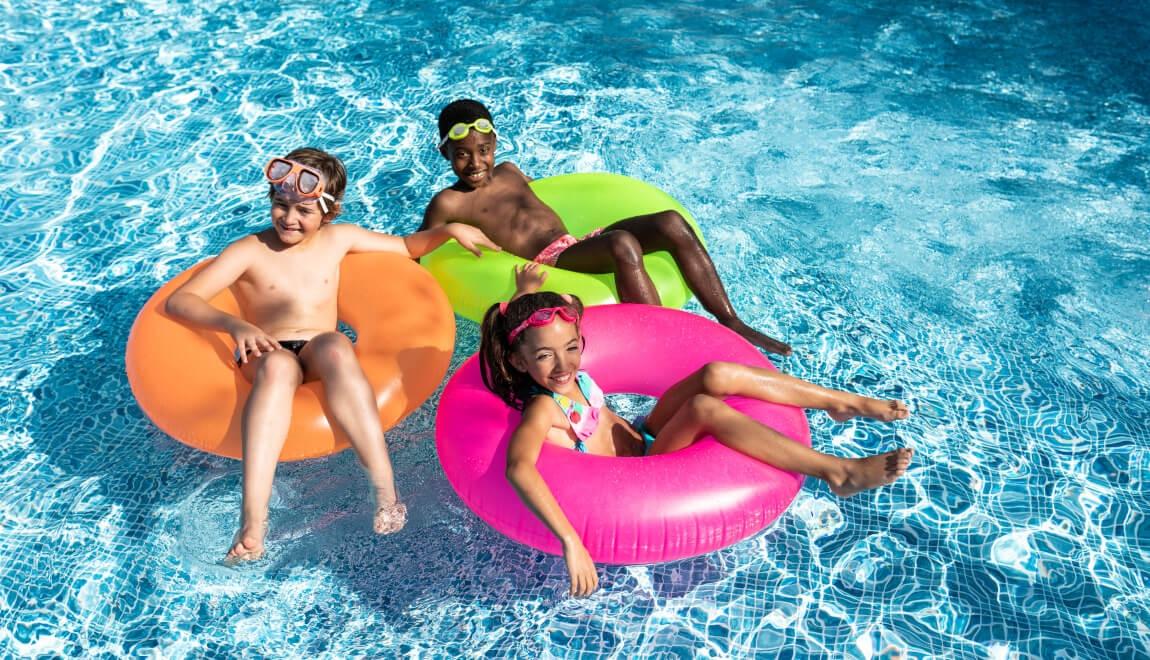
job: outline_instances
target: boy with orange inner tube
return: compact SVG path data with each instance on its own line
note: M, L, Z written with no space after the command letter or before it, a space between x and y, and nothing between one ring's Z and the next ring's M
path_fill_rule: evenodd
M337 330L337 298L340 262L347 253L384 251L418 259L451 238L478 256L482 247L499 250L480 229L461 224L443 226L398 238L349 224L330 224L338 214L348 177L340 159L317 149L302 148L270 161L263 171L270 187L272 227L237 240L169 297L164 308L170 315L191 325L227 332L236 343L236 363L253 386L242 414L243 460L243 491L240 527L225 558L229 563L257 559L263 554L272 484L278 459L288 434L291 404L297 387L305 381L321 380L332 421L343 429L369 475L375 494L374 530L382 535L400 530L406 522L406 506L400 502L372 388L357 361L351 341ZM242 318L221 311L206 302L230 286L242 312Z

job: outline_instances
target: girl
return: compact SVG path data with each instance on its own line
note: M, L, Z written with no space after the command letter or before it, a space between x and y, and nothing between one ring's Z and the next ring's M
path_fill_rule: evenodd
M561 542L573 596L587 596L597 588L597 575L593 561L535 466L544 441L591 454L622 456L650 455L677 451L706 434L735 450L779 468L822 479L842 498L892 482L905 473L914 450L906 447L860 459L846 459L823 454L794 441L729 407L722 398L736 395L800 407L821 409L840 422L859 416L890 422L908 417L908 410L901 402L879 400L825 388L775 371L733 363L711 362L667 390L647 417L630 424L605 405L603 394L590 375L579 370L583 347L579 324L584 310L577 297L537 291L546 278L535 263L515 269L517 291L511 302L491 306L483 320L480 353L481 369L486 387L524 414L508 445L507 477L527 506Z

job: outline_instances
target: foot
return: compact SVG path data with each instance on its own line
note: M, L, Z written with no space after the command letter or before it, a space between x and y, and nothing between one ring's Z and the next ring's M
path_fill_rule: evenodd
M264 536L266 532L266 524L255 524L253 525L243 525L237 532L233 540L233 545L224 558L224 564L231 566L256 560L263 557L265 551L264 542Z
M844 499L860 492L892 483L905 473L913 454L913 448L901 448L893 451L860 459L843 459L843 477L836 483L829 482L832 492Z
M406 506L402 503L397 501L389 504L379 506L376 511L373 525L375 533L383 535L391 534L399 531L405 526L407 519L407 511Z
M839 407L827 410L828 415L837 422L844 422L856 417L863 417L888 422L905 419L909 416L909 411L904 403L896 400L883 400L855 395L848 395Z
M792 355L792 348L787 344L772 338L752 328L742 321L738 319L734 319L726 322L719 321L724 325L740 335L762 350L772 353L787 356Z

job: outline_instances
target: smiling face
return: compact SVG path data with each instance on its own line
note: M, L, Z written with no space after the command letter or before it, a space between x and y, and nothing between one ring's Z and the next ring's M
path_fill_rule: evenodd
M313 237L329 218L325 216L316 201L305 201L294 202L276 193L272 199L271 216L273 227L279 240L286 246L297 245Z
M556 316L552 322L542 326L531 327L524 331L522 340L510 358L513 367L528 374L536 384L559 394L570 395L577 390L576 376L581 362L582 344L577 325Z
M453 171L459 178L460 184L472 189L485 186L490 183L494 166L494 156L497 136L493 133L484 134L472 129L467 136L460 140L448 140L443 148L443 153L450 163Z

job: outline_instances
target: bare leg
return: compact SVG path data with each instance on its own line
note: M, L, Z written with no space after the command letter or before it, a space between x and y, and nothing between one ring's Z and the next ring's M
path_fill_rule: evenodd
M657 305L661 304L660 296L643 263L643 248L634 236L624 231L614 231L609 228L598 235L582 240L568 248L559 256L556 266L581 273L614 273L617 290L621 301Z
M305 374L309 379L318 378L323 382L327 403L334 419L347 436L368 474L374 490L376 509L374 520L375 532L383 534L392 533L402 528L406 521L406 508L399 501L395 485L393 471L380 421L374 393L359 363L350 340L339 332L330 332L315 336L301 352L300 358L306 368Z
M639 244L641 253L646 254L657 251L666 251L671 254L690 289L699 300L703 307L725 326L735 331L763 350L784 355L791 354L791 347L750 327L737 316L711 258L692 228L678 212L669 210L622 220L605 228L602 235L624 232L633 236ZM587 241L580 241L561 255L558 266L579 271L579 267L566 265L564 257ZM581 271L586 272L607 272L603 271Z
M289 350L274 350L250 361L242 367L245 377L252 381L252 388L244 408L242 420L243 454L243 474L241 522L232 546L224 559L230 564L257 559L263 555L272 485L279 457L289 430L294 393L302 381L303 375L299 362Z
M724 445L780 469L818 478L828 483L834 493L842 497L849 497L859 492L891 483L904 474L914 452L909 448L902 448L860 459L845 459L821 453L794 441L740 413L713 396L699 394L692 397L663 425L649 454L668 453L685 447L704 434L712 435Z
M827 388L775 371L731 362L712 362L675 384L662 395L646 421L649 428L657 433L667 421L695 395L704 394L719 398L736 395L797 407L824 410L834 419L841 422L859 416L890 422L907 418L910 414L904 403L894 400L881 400Z

